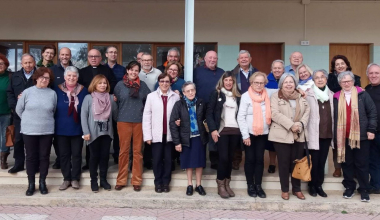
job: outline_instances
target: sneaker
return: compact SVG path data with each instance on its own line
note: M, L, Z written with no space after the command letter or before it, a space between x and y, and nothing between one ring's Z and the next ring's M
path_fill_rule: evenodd
M350 199L355 195L354 190L348 188L344 191L343 196L343 198L348 199Z
M370 198L368 193L366 192L362 192L361 195L361 201L364 202L370 202Z

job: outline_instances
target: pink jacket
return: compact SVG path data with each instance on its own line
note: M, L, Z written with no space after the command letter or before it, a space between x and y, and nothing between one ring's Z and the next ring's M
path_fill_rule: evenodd
M144 110L143 117L143 134L144 142L150 140L154 143L162 142L163 128L163 103L162 99L160 95L160 88L156 88L158 89L148 94ZM168 91L167 114L167 142L172 141L172 139L169 127L169 121L172 110L175 103L180 99L179 95L175 93L171 90Z

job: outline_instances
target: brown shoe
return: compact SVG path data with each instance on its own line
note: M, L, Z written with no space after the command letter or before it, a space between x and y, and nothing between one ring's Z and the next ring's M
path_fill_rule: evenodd
M136 192L141 191L141 186L137 185L133 185L134 191L138 191Z
M10 153L8 152L1 152L1 160L0 158L1 162L1 169L8 169L7 158Z
M305 200L305 197L301 191L299 192L294 192L293 190L293 195L295 195L298 199Z
M226 192L225 182L225 178L224 180L220 180L216 179L216 180L218 187L218 193L221 197L222 198L228 198L230 197L227 191Z
M116 185L115 188L115 190L119 191L123 188L126 187L121 185Z
M225 180L226 182L225 186L226 190L230 197L235 197L235 195L231 188L230 187L230 183L231 179L227 179Z
M281 194L282 199L287 200L289 200L289 193L287 192L282 192L282 196Z
M336 168L333 174L333 177L341 177L342 176L341 169L340 168Z

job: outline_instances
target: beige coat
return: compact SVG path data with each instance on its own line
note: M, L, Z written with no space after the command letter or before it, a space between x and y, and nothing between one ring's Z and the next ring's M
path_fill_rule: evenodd
M293 120L293 111L291 106L289 102L285 100L278 97L278 92L277 92L271 96L271 103L272 123L270 129L269 136L268 140L275 142L289 144L293 144L295 140L291 128L294 123ZM309 117L310 109L309 105L305 99L301 97L299 100L300 104L300 109L302 117L301 117L300 121L307 127ZM299 136L299 142L305 142L305 136L303 129ZM307 137L307 131L306 133L306 139Z
M320 118L318 101L313 89L314 88L310 88L307 92L307 96L306 98L309 104L310 108L310 113L309 122L307 128L307 133L310 134L314 134L308 137L308 148L312 150L319 150L319 128ZM331 111L332 125L332 130L334 133L334 112L333 97L334 93L329 90L329 99ZM333 145L333 140L332 142L332 147Z

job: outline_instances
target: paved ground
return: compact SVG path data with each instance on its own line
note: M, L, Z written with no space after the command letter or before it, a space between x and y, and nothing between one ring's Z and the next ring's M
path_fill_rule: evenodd
M249 211L217 210L187 210L165 209L142 209L120 208L92 208L70 207L52 207L30 206L0 206L0 220L11 220L15 219L20 220L91 220L256 220L261 219L272 220L310 220L314 219L333 220L359 220L380 220L380 215L371 215L350 213L344 214L340 214L325 212L281 212Z

